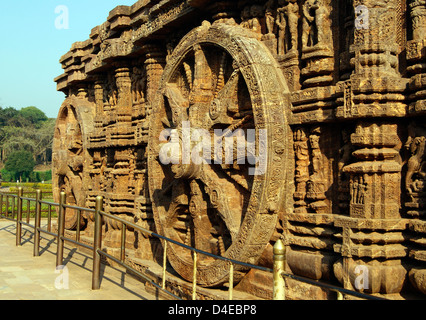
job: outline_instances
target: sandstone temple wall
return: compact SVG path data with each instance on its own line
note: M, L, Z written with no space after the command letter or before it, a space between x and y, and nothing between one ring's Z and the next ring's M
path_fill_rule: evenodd
M75 43L60 60L65 73L56 78L57 88L67 96L58 113L53 154L55 191L66 190L68 202L93 208L96 196L104 195L106 211L200 249L252 263L271 266L273 243L281 237L287 246L287 271L313 279L339 283L346 288L390 297L425 296L426 289L426 2L422 0L244 0L236 1L184 0L141 0L130 6L118 6L110 12L106 22L92 29L88 40ZM256 139L265 131L266 172L258 175L247 175L248 166L235 160L233 164L163 165L159 161L161 131L170 128L182 140L182 121L211 132L216 128L233 131L256 129ZM155 260L161 258L162 244L130 229L127 246L138 259ZM199 283L205 286L219 286L227 281L227 266L207 259L201 262ZM191 279L192 259L173 247L168 254L171 265L184 279ZM105 243L112 251L119 246L121 226L107 220ZM72 231L79 223L90 235L94 217L85 216L78 222L73 212L67 212L66 227ZM248 270L236 269L235 282L244 278Z

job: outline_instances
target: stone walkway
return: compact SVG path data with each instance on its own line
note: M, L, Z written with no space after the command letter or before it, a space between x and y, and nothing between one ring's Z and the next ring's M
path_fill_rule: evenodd
M40 257L33 257L33 231L23 225L22 232L22 246L16 247L16 223L0 218L0 300L157 300L155 296L145 291L145 285L126 273L125 270L103 265L101 271L102 277L100 290L95 291L91 289L92 280L92 257L88 254L84 253L73 247L66 245L64 252L64 261L65 269L56 271L56 242L52 237L42 234L41 249Z

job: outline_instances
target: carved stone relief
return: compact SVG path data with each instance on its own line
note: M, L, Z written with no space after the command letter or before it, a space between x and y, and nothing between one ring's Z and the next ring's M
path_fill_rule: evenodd
M89 40L77 43L61 60L65 73L56 79L59 90L69 95L60 110L56 128L54 151L55 192L66 188L68 202L94 207L97 194L105 197L105 210L181 242L218 255L271 267L273 243L281 237L287 247L287 272L318 280L338 282L345 288L387 297L405 298L405 293L426 294L425 153L426 130L423 119L426 113L425 18L425 0L343 0L338 3L330 0L305 0L177 1L147 1L113 11L105 23L93 29ZM201 136L188 144L205 161L184 163L183 152L173 156L169 165L160 161L164 145L183 150L186 129L192 137L199 133L198 128L208 133L210 142L224 145L227 138L235 139L235 144L208 153ZM162 260L162 243L149 236L128 228L127 259ZM229 265L202 256L198 261L198 284L208 287L227 285ZM192 281L193 257L175 246L168 247L169 263L184 280ZM104 244L113 255L118 253L122 226L108 219ZM244 278L242 287L255 291L257 272L236 266L235 283ZM87 235L92 234L93 216L85 215L80 223ZM68 211L67 228L76 229L76 216ZM236 144L238 138L248 147L259 141L255 149L242 148ZM361 268L365 273L364 282L358 282ZM259 160L260 153L266 155L265 167ZM297 288L290 288L291 294L300 295ZM310 295L324 298L311 289ZM254 138L249 138L250 129L254 129ZM222 134L214 138L215 130Z

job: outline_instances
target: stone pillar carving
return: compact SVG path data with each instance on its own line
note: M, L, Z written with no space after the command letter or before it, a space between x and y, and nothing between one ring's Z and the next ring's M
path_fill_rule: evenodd
M117 64L117 67L115 71L115 75L117 90L117 99L118 97L116 112L117 118L117 122L130 122L132 113L132 97L131 86L130 69L126 66L121 64Z
M398 134L396 123L380 122L360 122L351 136L352 145L358 148L353 154L357 161L344 167L343 171L349 174L350 205L349 212L350 216L336 216L334 225L342 228L341 238L343 243L334 245L335 251L340 253L343 258L334 265L335 274L338 279L346 288L372 293L392 294L400 292L405 281L406 271L402 264L402 260L406 255L406 248L403 244L404 240L403 232L406 227L407 221L401 218L400 209L401 165L399 155L401 144ZM358 280L362 271L365 277L363 286Z
M133 67L131 79L132 83L132 101L133 107L132 116L134 119L145 118L146 116L146 92L147 80L145 68L143 62L138 61L138 66Z
M102 122L103 124L102 118L104 117L102 117L104 110L103 111L104 101L103 103L104 92L103 85L104 87L104 83L99 77L99 79L95 81L95 88L94 86L95 96L96 109L95 120L95 127L98 129L102 127Z
M158 87L166 61L166 52L161 50L158 46L148 44L143 47L146 52L146 57L145 64L147 81L146 88L147 115L151 115L151 105L153 104Z
M406 279L406 268L402 265L407 253L403 233L407 226L407 220L401 218L401 175L402 167L399 154L402 143L399 137L397 120L385 122L379 117L393 118L406 116L405 92L408 80L401 77L398 56L399 51L397 22L399 2L395 0L386 1L354 0L353 5L355 16L353 45L349 46L353 71L348 80L339 84L338 89L342 94L341 105L337 107L336 114L337 118L352 119L370 118L368 122L364 120L359 121L351 138L352 145L357 148L352 154L354 162L343 167L343 172L349 175L349 216L336 215L334 225L343 231L339 235L341 242L334 245L334 250L342 255L342 259L335 263L334 270L337 279L347 288L377 294L396 294L400 292ZM361 284L360 278L366 280Z
M406 51L407 53L407 72L411 77L409 85L410 92L409 101L409 113L414 114L425 113L426 109L426 63L424 62L426 58L426 0L412 0L409 4L410 15L412 24Z
M353 104L346 109L346 116L352 117L375 116L404 116L406 107L404 92L407 83L406 79L402 78L398 70L399 66L398 58L399 48L397 41L398 31L396 21L398 17L397 13L398 1L394 0L386 1L354 0L355 21L354 38L354 43L351 47L354 57L354 72L351 76L351 93Z
M411 19L412 23L412 36L413 40L424 40L426 37L426 0L411 0L409 4L410 14Z

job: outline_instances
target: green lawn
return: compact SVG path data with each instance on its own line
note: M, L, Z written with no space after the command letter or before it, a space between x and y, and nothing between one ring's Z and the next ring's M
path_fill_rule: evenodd
M5 214L6 210L6 194L13 194L17 195L19 187L22 187L24 193L23 197L27 198L36 199L36 190L39 189L42 191L42 200L48 202L54 202L52 192L52 185L49 183L6 183L2 182L2 190L8 190L8 193L2 192L3 196L2 213ZM27 200L22 200L22 207L23 217L26 218L28 213L28 206L30 211L30 217L34 217L35 213L36 201L29 201L29 205ZM17 210L17 198L13 198L9 197L9 208L8 212L10 217L12 214L12 200L15 204L14 206L15 208L14 213L16 218ZM42 217L47 217L48 215L49 205L43 203L41 207L42 211ZM56 217L56 212L55 207L52 207L52 217Z

